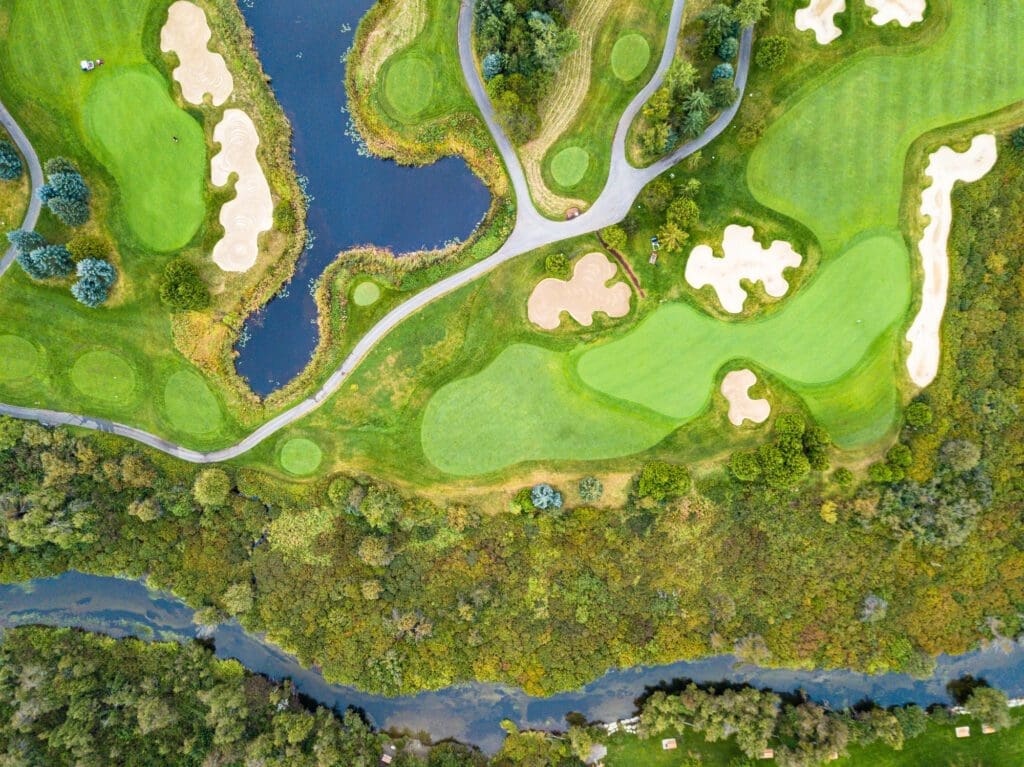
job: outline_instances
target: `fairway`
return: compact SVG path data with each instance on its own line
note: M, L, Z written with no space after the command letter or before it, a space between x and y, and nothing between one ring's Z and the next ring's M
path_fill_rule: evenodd
M301 476L310 474L318 468L322 460L322 452L319 446L311 440L304 438L293 438L284 443L281 448L279 458L282 468L294 475Z
M17 380L26 378L35 373L39 365L39 352L32 343L18 336L12 335L2 335L0 339L0 380Z
M197 435L208 434L219 430L223 420L219 404L204 380L197 374L190 371L179 371L169 378L164 389L164 412L174 428L187 433Z
M377 302L381 295L381 288L374 282L367 280L356 285L352 293L352 299L355 304L362 307L369 306Z
M164 79L149 66L140 69L122 70L99 81L85 103L84 122L86 133L94 152L115 178L121 191L122 203L129 226L144 245L158 251L172 251L187 244L202 222L205 211L204 187L207 162L205 140L201 126L170 99Z
M569 188L579 183L586 173L590 163L590 155L586 150L580 147L571 146L560 151L551 162L551 172L556 182L563 187Z
M1024 98L1024 69L1013 64L1024 24L1024 3L1007 0L956 0L945 34L927 47L907 55L879 55L877 50L857 54L849 66L822 75L800 91L786 112L771 125L752 154L748 168L748 185L758 201L802 222L818 236L826 250L834 253L859 232L884 226L898 228L906 158L912 142L930 130L989 113Z
M86 396L112 404L124 405L135 399L136 376L131 364L121 356L109 351L97 350L82 355L73 366L70 374L72 382L77 389Z
M427 406L422 429L423 449L439 469L456 474L481 473L527 460L611 458L638 452L657 443L674 429L705 412L713 396L716 374L731 360L751 360L801 395L806 394L813 413L838 443L851 448L884 436L896 416L895 327L902 321L910 301L909 256L900 238L878 235L861 241L827 266L778 312L763 320L740 323L725 323L685 303L666 304L623 338L565 356L527 345L512 345L478 375L443 386Z
M426 109L432 100L434 87L434 75L432 66L428 61L418 56L412 55L389 63L385 77L384 93L387 101L399 118L414 118Z
M612 69L616 77L623 82L629 82L636 79L646 68L651 56L651 48L646 38L636 33L631 33L623 36L617 40L613 48L611 58Z

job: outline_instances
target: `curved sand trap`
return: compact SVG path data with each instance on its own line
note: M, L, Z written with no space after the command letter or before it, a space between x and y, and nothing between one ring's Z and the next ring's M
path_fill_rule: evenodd
M739 371L734 371L727 374L722 382L721 391L729 404L729 420L735 426L741 426L745 420L749 420L756 424L765 423L771 412L771 407L769 401L765 399L752 399L749 395L749 389L757 383L757 376L747 368Z
M919 245L924 276L921 308L906 336L912 347L907 360L907 367L912 381L921 388L930 384L937 375L941 354L941 323L946 304L949 282L949 264L947 246L952 224L952 190L957 181L970 183L980 180L992 169L998 157L997 143L994 135L984 134L976 137L967 152L957 153L947 146L933 153L926 174L933 179L933 184L922 193L921 214L931 219Z
M232 173L237 173L236 197L222 206L219 219L225 230L225 235L214 247L212 256L215 263L224 271L242 272L248 270L256 261L259 253L258 238L261 233L270 230L273 225L273 201L270 188L256 155L259 137L251 118L239 109L228 109L214 131L214 141L221 144L222 149L211 161L212 184L224 187Z
M892 21L896 21L904 28L923 21L928 0L865 0L866 5L876 10L876 14L872 17L872 21L875 25L882 26Z
M528 306L528 317L532 323L547 330L554 330L560 326L562 312L566 311L582 326L591 326L594 312L603 312L614 319L629 314L631 293L629 286L622 281L607 287L607 282L617 275L617 267L602 253L596 252L585 256L576 263L572 279L567 281L550 278L543 280L536 286L529 299Z
M802 262L802 258L788 242L776 241L766 250L755 240L753 227L731 225L725 229L723 241L724 258L715 257L711 247L702 244L692 251L686 265L685 278L695 290L710 284L717 294L724 311L735 314L741 313L748 295L740 281L745 279L751 282L762 282L766 293L775 298L784 297L790 285L783 275L785 269L798 267Z
M198 105L203 103L204 94L210 93L214 107L223 105L233 91L233 80L222 55L209 51L208 44L212 35L204 11L188 0L179 0L169 7L168 19L161 33L161 51L177 53L181 64L173 71L173 76L181 85L183 97L190 103Z
M835 23L834 16L846 10L846 0L812 0L807 8L797 10L795 14L795 24L797 29L801 31L814 30L817 42L822 45L828 44L841 36L842 32Z

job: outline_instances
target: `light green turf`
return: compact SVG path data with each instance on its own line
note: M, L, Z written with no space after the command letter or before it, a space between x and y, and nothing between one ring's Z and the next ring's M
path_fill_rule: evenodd
M508 348L481 373L445 386L431 399L425 412L421 444L428 459L441 470L458 476L484 473L526 460L585 460L626 455L643 450L660 441L672 428L670 420L653 414L633 414L619 409L594 392L572 381L567 356L521 343Z
M808 84L800 99L769 127L752 155L748 168L748 183L756 199L808 225L828 251L834 252L859 232L883 226L898 228L906 159L911 143L928 131L988 113L1024 99L1024 67L1015 66L1024 25L1024 4L1015 0L953 0L948 27L941 37L921 50L905 55L888 55L878 49L856 56L838 72L828 72Z
M151 66L132 69L122 69L98 81L86 102L83 116L85 131L94 152L115 178L121 191L121 201L129 226L143 245L158 251L173 251L187 244L200 226L205 214L204 188L207 162L205 138L201 126L170 99L165 80Z
M551 161L551 172L557 183L563 187L570 188L578 184L585 174L590 164L590 154L583 147L571 146L560 151Z
M39 352L32 343L18 336L12 335L2 335L0 339L0 380L15 380L27 378L37 371L39 364Z
M381 295L381 289L375 282L367 280L356 285L352 294L352 299L355 304L362 307L369 306L377 302Z
M449 384L438 391L426 408L422 429L423 451L437 468L455 474L482 473L527 460L611 458L644 450L708 409L718 372L732 360L751 360L800 394L808 394L813 414L841 445L852 446L877 439L890 428L896 413L893 330L902 321L910 301L909 254L899 237L881 234L858 242L837 260L823 267L815 278L777 312L759 321L724 323L685 303L666 304L634 330L616 341L565 356L523 344L510 347L478 375ZM853 375L853 389L844 379Z
M72 382L79 391L89 397L109 403L126 404L135 399L136 376L131 364L124 358L112 352L104 350L97 350L82 355L75 363L70 373Z
M289 440L281 447L279 459L281 465L285 470L294 475L301 476L311 474L319 467L322 460L322 451L316 443L306 438L294 438Z
M645 37L637 33L630 33L619 38L612 49L611 63L613 71L616 77L623 82L629 82L636 79L646 68L651 56L651 46Z
M164 411L171 424L177 429L190 434L206 434L219 431L222 425L223 417L217 400L203 379L197 374L190 371L179 371L169 378L164 388Z
M385 77L384 91L386 99L399 118L414 118L424 111L430 103L433 96L435 76L430 62L417 55L411 55L389 63Z

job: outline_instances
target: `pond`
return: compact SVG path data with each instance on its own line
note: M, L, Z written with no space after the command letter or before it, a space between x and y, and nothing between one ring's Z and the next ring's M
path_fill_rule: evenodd
M349 134L344 57L352 42L356 26L375 0L243 0L241 6L254 35L259 55L277 97L292 124L295 165L311 198L307 223L313 238L287 290L246 322L236 367L257 394L265 396L289 381L306 366L317 344L316 306L309 287L340 252L358 245L373 244L400 254L468 237L485 215L491 200L487 189L461 158L448 158L425 168L411 168L363 155Z
M295 659L278 648L244 631L236 622L215 627L211 635L219 657L236 658L249 669L276 679L291 678L301 692L324 705L342 710L348 706L361 707L378 727L428 731L435 740L454 738L492 752L498 748L504 736L498 724L507 717L523 728L565 729L565 714L576 711L592 720L611 721L633 715L635 699L649 686L679 678L707 681L729 680L783 692L804 689L813 699L841 707L869 698L883 704L950 702L944 685L966 674L982 677L1012 696L1024 696L1024 648L1012 642L1006 649L991 648L954 657L941 656L933 677L921 681L902 674L867 675L849 671L796 671L737 665L732 656L719 656L696 661L612 671L580 690L541 699L504 685L474 683L403 697L374 696L346 686L328 684L316 671L302 668ZM72 573L18 585L0 585L0 627L32 623L79 627L120 636L132 635L146 639L183 640L197 636L190 609L171 595L148 589L142 582Z

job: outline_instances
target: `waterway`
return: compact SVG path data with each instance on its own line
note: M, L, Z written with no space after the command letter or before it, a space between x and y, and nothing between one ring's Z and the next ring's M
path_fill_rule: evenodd
M317 344L316 306L309 287L340 252L358 245L374 244L400 254L468 237L485 215L490 203L489 192L461 158L447 158L426 168L412 168L362 155L349 134L344 57L352 42L356 26L375 0L243 0L241 6L255 37L256 46L275 93L293 126L295 165L311 198L307 223L313 239L286 291L246 322L236 367L256 393L264 396L288 382L306 366Z
M867 675L849 671L797 671L741 666L729 655L696 661L612 671L582 689L540 699L504 685L473 683L410 696L390 697L368 694L347 686L328 684L315 670L305 669L291 656L232 622L216 627L210 634L219 657L238 659L247 668L275 679L291 678L299 691L324 705L343 710L350 705L364 710L378 727L427 731L436 739L455 738L493 753L504 738L498 723L507 717L525 728L565 729L565 714L578 711L592 720L611 721L634 714L635 700L648 687L679 678L705 682L727 680L785 692L804 689L813 699L841 707L869 698L883 705L949 702L945 684L968 674L983 678L1013 696L1024 696L1024 648L1016 642L954 657L940 656L933 677L921 681L902 674ZM59 577L0 587L0 628L31 623L79 627L121 636L184 641L198 635L192 620L193 611L171 595L149 589L141 582L69 572Z

